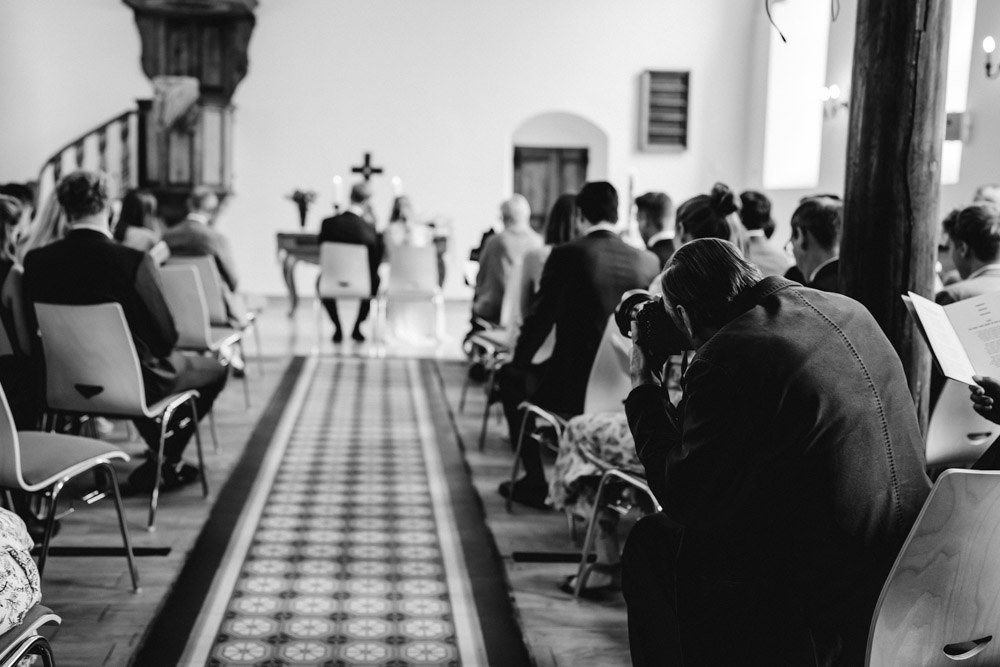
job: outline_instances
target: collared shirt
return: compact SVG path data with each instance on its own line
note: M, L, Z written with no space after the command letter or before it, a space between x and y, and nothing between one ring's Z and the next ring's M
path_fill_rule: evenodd
M839 259L838 255L830 258L823 262L814 269L808 277L807 282L811 284L815 279L821 269L826 266L838 260Z
M583 235L588 235L600 231L608 231L617 235L619 232L617 225L609 222L601 222L593 225L588 229L583 232Z
M347 212L353 213L358 216L364 218L364 211L363 207L357 204L353 203L347 207Z
M106 225L94 224L73 224L69 227L71 231L78 230L85 230L94 231L102 234L108 238L113 240L113 237Z
M1000 263L995 263L991 264L985 265L974 271L967 276L964 280L969 280L977 277L991 271L1000 271Z
M766 235L763 229L755 229L753 230L746 230L746 236L749 238L766 238Z
M663 230L653 235L646 243L647 247L652 247L657 243L661 241L674 239L675 235L673 231L669 230Z
M198 212L190 212L186 217L186 219L194 221L199 222L205 225L208 225L210 221L210 216L206 214Z

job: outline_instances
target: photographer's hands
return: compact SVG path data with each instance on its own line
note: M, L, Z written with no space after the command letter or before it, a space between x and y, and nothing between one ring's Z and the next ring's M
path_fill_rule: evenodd
M647 384L651 384L658 385L648 360L641 346L637 345L633 342L631 350L630 363L630 373L632 388ZM637 323L633 320L631 324L631 339L634 341L637 335Z

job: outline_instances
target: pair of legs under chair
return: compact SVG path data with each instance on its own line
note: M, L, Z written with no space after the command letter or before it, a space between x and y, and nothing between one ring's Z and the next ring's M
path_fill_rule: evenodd
M343 341L343 336L341 324L337 307L337 303L335 299L323 299L322 302L334 326L335 330L332 339L334 343L339 343ZM357 318L351 335L352 339L358 342L364 342L366 339L360 330L360 326L367 318L370 312L371 306L371 299L361 300Z

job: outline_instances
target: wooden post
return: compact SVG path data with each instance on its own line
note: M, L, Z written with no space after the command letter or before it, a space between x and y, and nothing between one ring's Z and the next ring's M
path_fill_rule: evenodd
M868 307L901 357L923 430L926 426L930 354L910 320L899 295L908 291L931 296L937 237L941 150L945 126L945 89L951 0L859 0L854 55L845 193L845 215L841 246L840 279L842 291Z

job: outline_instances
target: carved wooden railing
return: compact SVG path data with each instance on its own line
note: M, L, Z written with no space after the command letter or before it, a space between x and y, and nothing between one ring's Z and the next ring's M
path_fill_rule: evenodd
M120 199L127 190L138 186L139 164L139 120L137 110L128 110L73 140L52 154L41 169L38 176L39 202L43 202L53 190L60 177L77 169L86 169L104 172L108 177L109 196L113 199Z

